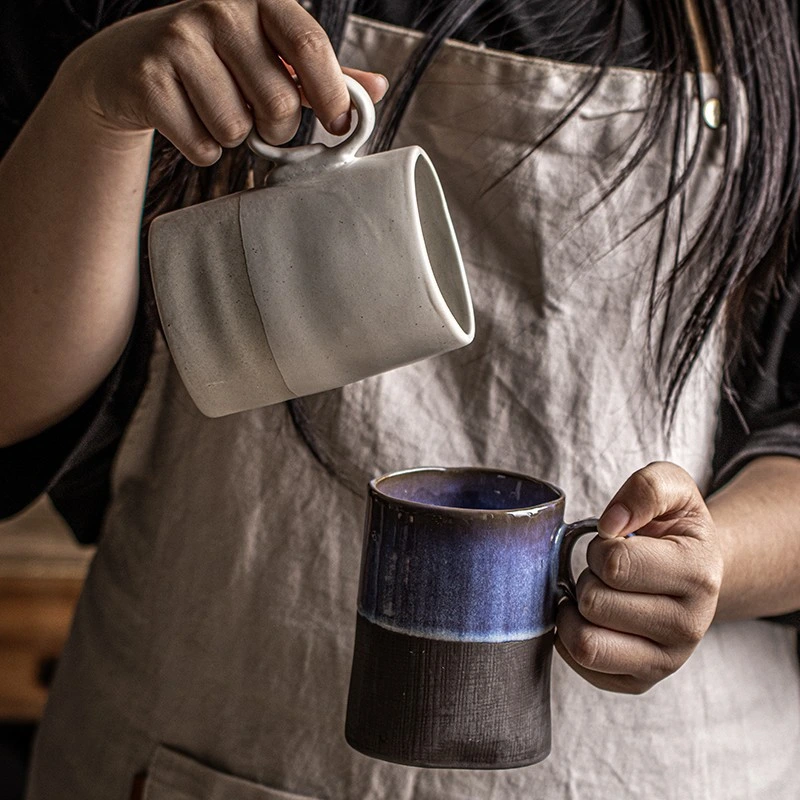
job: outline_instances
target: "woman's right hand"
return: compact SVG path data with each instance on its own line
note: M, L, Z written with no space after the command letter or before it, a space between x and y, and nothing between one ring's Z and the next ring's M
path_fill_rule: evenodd
M377 102L389 86L383 75L340 67L326 33L297 0L185 0L128 17L100 31L75 49L62 66L77 80L82 103L108 127L130 131L157 129L196 166L210 166L221 156L221 147L235 147L242 143L254 124L262 139L277 146L290 140L299 127L301 104L310 106L327 130L338 135L348 132L350 121L350 98L341 72L355 77ZM295 73L302 89L298 88L291 72Z

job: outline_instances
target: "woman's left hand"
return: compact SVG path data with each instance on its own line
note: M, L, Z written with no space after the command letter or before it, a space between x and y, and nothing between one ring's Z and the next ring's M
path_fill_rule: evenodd
M575 671L599 689L634 694L642 693L683 666L706 632L714 617L722 579L723 557L714 522L695 482L684 470L672 463L654 463L630 476L600 517L599 534L588 546L588 566L577 582L577 604L568 599L559 605L556 646L561 656Z

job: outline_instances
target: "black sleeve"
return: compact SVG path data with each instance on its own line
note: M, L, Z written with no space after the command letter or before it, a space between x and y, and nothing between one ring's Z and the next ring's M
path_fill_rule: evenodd
M732 380L732 390L725 393L720 412L720 422L714 467L715 473L714 488L718 488L728 481L750 461L760 456L782 455L800 458L800 253L795 249L791 258L787 278L777 297L769 304L763 317L759 332L757 354L743 362Z
M111 461L146 380L155 317L148 281L143 280L140 304L132 336L121 359L92 397L67 419L31 439L0 450L0 518L14 515L45 491L82 543L96 540L108 498ZM109 21L102 18L110 4L97 0L2 0L2 24L0 30L0 153L4 154L51 82L63 59L78 45Z

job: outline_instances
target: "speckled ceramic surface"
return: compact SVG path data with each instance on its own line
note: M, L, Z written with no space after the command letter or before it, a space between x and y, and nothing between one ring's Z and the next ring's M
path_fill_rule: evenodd
M482 469L425 468L387 475L370 483L358 601L356 639L345 736L354 748L374 757L418 766L478 768L511 768L545 759L550 749L549 678L557 600L561 591L574 592L574 582L568 567L573 545L579 536L596 530L596 519L568 525L564 523L564 495L557 487L518 474Z
M219 416L332 389L467 345L474 337L474 314L461 255L441 185L431 161L421 148L413 146L363 157L355 156L374 126L374 108L362 86L346 78L360 118L351 136L333 147L320 144L288 149L269 146L252 133L248 141L254 152L277 163L265 188L249 190L159 216L150 227L149 248L156 298L169 348L187 389L200 410L208 416Z

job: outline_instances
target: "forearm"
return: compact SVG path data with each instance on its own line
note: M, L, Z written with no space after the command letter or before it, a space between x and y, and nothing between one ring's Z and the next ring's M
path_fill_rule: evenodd
M720 535L724 558L724 576L715 620L749 619L788 613L800 609L800 459L784 457L765 457L754 460L724 487L708 499L707 503Z
M87 399L112 368L124 348L133 323L138 294L138 241L152 137L152 131L125 132L109 129L79 103L79 92L68 70L63 67L0 164L0 375L0 447L27 438L69 415Z

